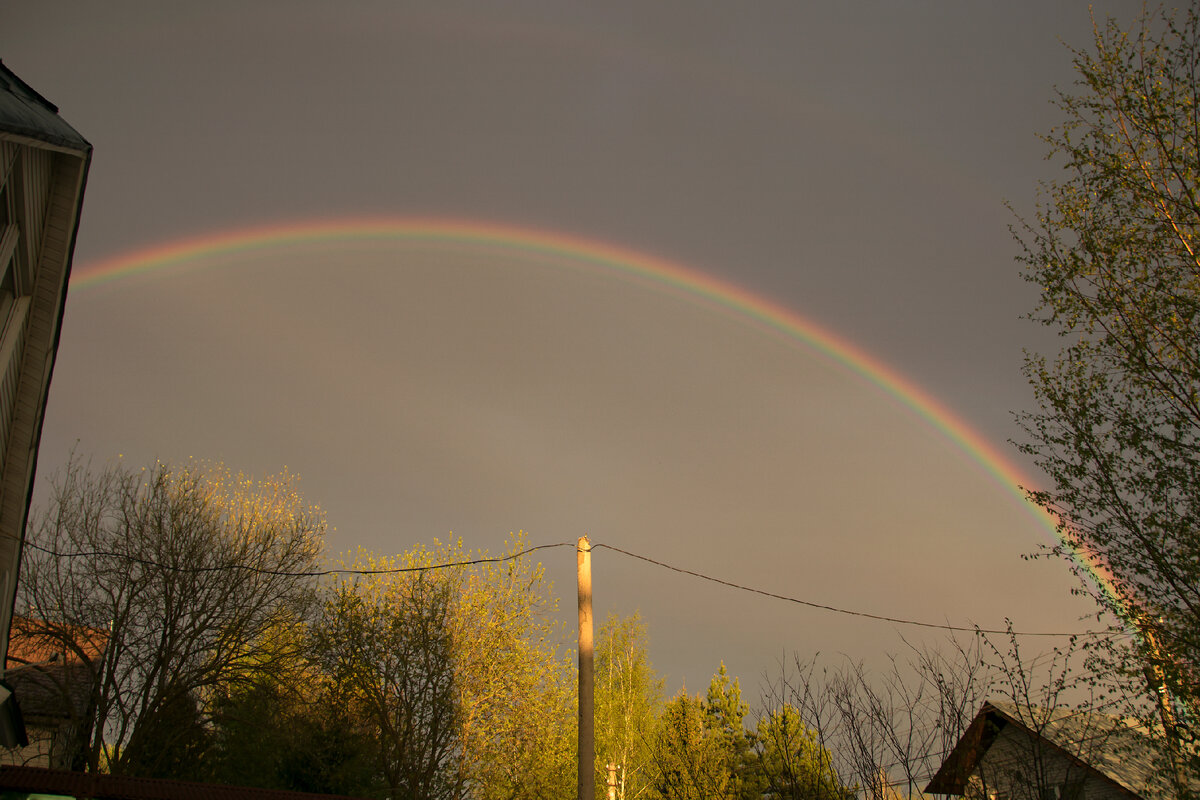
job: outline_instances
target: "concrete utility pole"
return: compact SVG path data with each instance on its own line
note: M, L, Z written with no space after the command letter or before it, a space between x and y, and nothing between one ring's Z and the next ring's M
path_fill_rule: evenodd
M585 535L579 538L577 546L579 631L578 638L578 715L578 800L594 800L595 782L592 772L594 763L593 657L592 581L591 577L590 554L591 549L589 538Z

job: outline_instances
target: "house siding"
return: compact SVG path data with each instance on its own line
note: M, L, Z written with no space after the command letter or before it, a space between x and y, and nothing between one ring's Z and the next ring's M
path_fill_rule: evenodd
M57 110L0 63L0 194L4 201L0 213L0 286L0 664L6 657L23 536L49 384L58 343L63 307L84 188L92 147L57 116Z
M1060 796L1065 800L1071 795L1061 793L1064 787L1074 784L1081 785L1082 793L1076 800L1129 800L1138 796L1102 776L1086 765L1105 744L1101 737L1079 744L1078 753L1065 753L1057 747L1034 737L1011 724L1001 730L970 778L965 796L971 800L1055 800Z

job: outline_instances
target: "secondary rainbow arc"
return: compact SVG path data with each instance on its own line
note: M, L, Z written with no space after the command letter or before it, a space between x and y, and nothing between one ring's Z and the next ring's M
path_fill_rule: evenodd
M205 236L182 239L120 255L82 267L72 276L71 287L77 291L139 274L179 267L215 256L264 250L276 247L351 240L418 241L484 246L503 251L546 255L589 266L626 279L634 279L683 293L745 318L803 344L866 379L908 409L959 448L1031 514L1038 525L1057 537L1056 518L1027 499L1020 487L1031 483L1003 453L923 388L855 344L774 301L682 264L610 243L559 232L474 220L425 217L308 221L221 231ZM1092 555L1074 550L1077 561L1120 608L1126 605L1103 561Z

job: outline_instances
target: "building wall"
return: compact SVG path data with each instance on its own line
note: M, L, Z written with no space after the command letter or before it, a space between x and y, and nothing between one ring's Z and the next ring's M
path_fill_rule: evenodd
M29 315L28 310L33 289L33 271L31 265L35 263L50 190L50 171L47 154L10 142L0 141L0 225L5 245L0 251L0 464L6 451L16 405L18 381Z
M53 748L54 734L53 729L39 728L27 723L26 730L29 744L24 747L10 749L6 748L0 748L0 764L6 765L27 766L51 768L52 764L51 752Z
M22 542L47 393L55 355L80 203L90 152L77 152L0 130L0 664L5 661Z
M1103 737L1098 737L1080 744L1077 752L1067 754L1056 747L1034 737L1010 724L1002 729L970 778L966 795L971 800L1128 800L1137 796L1124 790L1078 761L1088 762L1091 755L1104 746Z
M0 764L7 765L40 767L54 769L72 769L72 745L75 741L74 728L65 720L34 720L26 720L28 745L17 748L0 748Z

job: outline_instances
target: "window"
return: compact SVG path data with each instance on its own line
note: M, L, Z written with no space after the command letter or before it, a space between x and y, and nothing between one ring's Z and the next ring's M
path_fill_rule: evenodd
M1084 782L1082 778L1066 780L1060 785L1045 787L1042 791L1042 800L1084 800L1085 796L1084 787Z
M1083 778L1065 780L1061 788L1060 800L1085 800L1084 782Z

